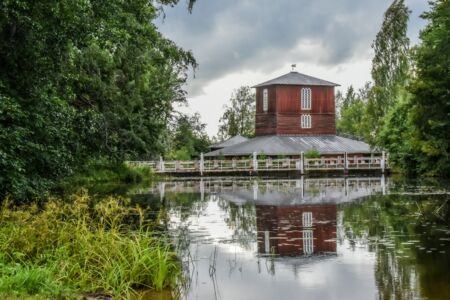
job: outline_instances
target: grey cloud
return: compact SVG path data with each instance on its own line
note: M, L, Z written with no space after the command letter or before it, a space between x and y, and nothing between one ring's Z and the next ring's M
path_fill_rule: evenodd
M188 88L191 97L201 93L203 87L212 80L217 79L231 72L249 70L270 72L287 63L294 62L300 64L308 62L326 66L337 66L351 59L367 55L372 41L381 23L383 13L392 0L286 0L282 1L264 0L228 0L224 1L198 0L192 14L188 13L185 6L181 5L166 9L166 18L157 22L160 30L182 47L192 50L199 63L199 68L196 73L196 78L191 80ZM303 47L295 48L303 43L312 43L320 45L320 51L312 53ZM410 0L413 5L420 6L416 0Z

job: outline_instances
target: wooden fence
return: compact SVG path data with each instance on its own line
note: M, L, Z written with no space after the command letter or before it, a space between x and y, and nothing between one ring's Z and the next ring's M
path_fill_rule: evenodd
M153 169L157 173L178 174L176 173L185 174L199 173L200 175L218 173L258 172L297 171L303 174L310 171L333 171L340 170L344 171L351 170L379 170L383 173L389 168L388 161L388 156L383 152L381 156L360 157L344 154L340 157L305 158L302 152L299 159L285 158L277 159L269 158L259 159L256 153L253 154L253 158L243 159L219 159L205 160L202 153L200 160L184 161L164 161L161 157L159 161L128 161L129 166L147 166Z

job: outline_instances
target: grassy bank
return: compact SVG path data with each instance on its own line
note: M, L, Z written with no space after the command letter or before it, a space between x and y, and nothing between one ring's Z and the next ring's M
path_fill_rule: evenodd
M118 297L129 297L135 290L148 289L159 290L173 286L180 272L180 268L176 258L165 238L154 233L152 224L147 223L144 217L145 211L137 207L131 207L127 200L110 197L96 202L83 191L65 201L50 199L44 206L30 205L19 207L9 206L5 200L0 213L0 297L52 297L62 296L71 298L86 294L103 294Z
M84 185L104 183L119 183L132 184L140 183L146 180L151 180L155 179L155 175L150 167L130 167L124 163L112 162L105 159L92 160L71 177L66 180L65 184L71 184Z
M103 195L127 195L130 190L141 186L145 187L152 181L160 180L159 176L155 174L151 168L144 166L143 167L129 166L125 163L112 162L105 159L98 159L89 162L74 174L60 183L57 188L52 191L53 194L61 197L65 197L74 193L81 188L88 190L90 194Z

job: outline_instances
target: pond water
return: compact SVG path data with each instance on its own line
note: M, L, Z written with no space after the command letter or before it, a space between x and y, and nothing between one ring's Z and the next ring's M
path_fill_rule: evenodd
M382 299L450 299L450 218L448 185L408 183L383 177L342 178L257 179L241 178L216 178L163 182L135 191L136 196L160 203L167 215L165 226L174 240L183 263L184 279L180 285L179 298L184 299Z

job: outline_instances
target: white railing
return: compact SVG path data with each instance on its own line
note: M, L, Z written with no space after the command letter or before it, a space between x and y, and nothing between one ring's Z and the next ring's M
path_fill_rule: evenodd
M164 161L161 157L159 161L128 161L129 166L144 166L152 168L157 173L199 173L203 176L203 173L249 172L266 171L298 171L303 174L306 171L319 171L323 170L327 171L338 170L379 170L383 171L390 168L384 151L381 156L355 156L344 154L342 156L314 158L305 158L302 152L299 158L282 158L274 159L272 158L258 159L255 153L252 158L242 159L231 158L233 159L218 159L204 160L202 154L200 160L186 161Z

